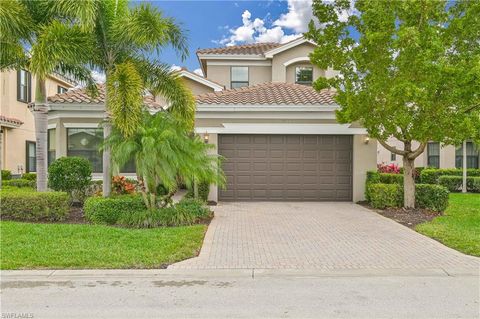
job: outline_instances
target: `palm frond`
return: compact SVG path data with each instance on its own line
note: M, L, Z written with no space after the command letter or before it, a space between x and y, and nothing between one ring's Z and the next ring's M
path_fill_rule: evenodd
M62 17L70 20L74 23L78 25L83 31L93 31L97 17L98 11L101 4L101 0L84 0L80 1L74 0L46 0L46 10L53 16L58 17Z
M184 124L188 130L193 129L195 112L196 106L194 97L190 89L186 87L184 83L175 72L171 70L169 66L159 62L152 62L140 59L136 59L135 63L139 72L142 76L146 87L155 95L160 95L165 98L169 105L168 109L178 121Z
M38 37L36 42L32 47L32 52L30 69L34 73L43 77L54 71L60 63L76 65L89 62L93 45L92 37L87 33L83 32L77 25L70 26L58 21L55 21L43 27L41 32Z
M22 2L15 0L2 0L0 6L0 35L2 39L8 38L9 39L23 39L27 41L31 39L32 34L31 32L35 27L30 13L27 9Z
M188 55L188 48L186 39L183 31L173 18L169 18L163 17L162 13L157 8L153 7L149 4L142 4L132 9L127 15L116 20L112 30L113 38L120 43L125 44L131 47L135 50L151 51L156 50L158 55L165 46L171 45L181 57L183 61Z
M141 77L134 64L130 62L126 62L116 66L107 81L107 109L110 111L113 125L127 137L134 133L141 121L143 105L143 89L144 85Z

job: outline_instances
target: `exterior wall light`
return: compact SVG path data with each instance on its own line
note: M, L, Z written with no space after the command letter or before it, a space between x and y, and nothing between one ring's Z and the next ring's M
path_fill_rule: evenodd
M364 143L367 144L369 143L370 139L368 135L365 137Z
M209 142L209 136L208 132L205 132L204 137L204 141L207 145Z

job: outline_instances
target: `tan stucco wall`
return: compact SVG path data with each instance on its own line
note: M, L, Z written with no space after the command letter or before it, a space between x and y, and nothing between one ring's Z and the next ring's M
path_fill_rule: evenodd
M245 65L245 63L248 63L248 60L236 61L238 60L227 60L230 65L209 65L207 61L207 78L218 83L223 85L227 88L231 88L231 66L249 66L249 86L251 86L272 81L271 72L271 66L260 66L253 63L249 65ZM211 61L214 62L220 62L218 61ZM267 63L269 61L264 61Z
M376 169L377 141L372 139L367 143L365 143L367 135L354 135L353 138L353 201L356 202L365 200L365 187L366 175L367 171Z
M193 95L205 94L206 93L214 92L214 89L201 83L200 83L184 77L183 80L186 86L192 91Z
M4 136L2 148L2 165L3 169L11 170L15 174L19 173L23 170L25 173L26 165L25 161L26 153L26 141L36 141L35 128L33 115L28 108L26 103L17 101L17 71L13 71L0 72L0 114L9 117L17 118L25 123L18 128L13 129L9 128L4 128ZM56 94L58 85L69 88L71 85L49 77L46 81L46 88L48 96ZM35 95L35 80L32 76L32 101L34 101Z
M295 72L294 68L285 67L283 64L293 59L301 57L308 57L311 52L313 51L314 47L311 43L305 43L279 53L273 56L272 63L272 82L285 82L294 83L294 77L293 72ZM314 80L320 76L326 73L314 65ZM312 65L308 62L302 62L299 64L308 65ZM287 76L287 68L288 72L292 73Z
M455 168L455 153L456 147L452 145L442 145L440 149L440 168ZM395 161L391 161L391 152L386 149L380 144L378 142L377 151L377 163L382 164L380 163L387 164L393 163L401 167L403 166L402 157L403 156L397 155ZM428 156L427 149L426 149L421 155L416 158L415 163L416 167L428 167ZM399 149L403 149L403 143L396 139L392 138L388 140L389 145L397 147ZM415 150L418 147L419 143L415 141L412 145Z

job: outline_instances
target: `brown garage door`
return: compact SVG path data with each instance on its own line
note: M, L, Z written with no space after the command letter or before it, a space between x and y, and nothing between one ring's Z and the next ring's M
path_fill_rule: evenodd
M289 201L352 201L352 136L340 135L245 135L219 135L219 153L226 158L223 166L227 179L226 190L220 190L219 199L227 201L232 200L246 201L255 200Z

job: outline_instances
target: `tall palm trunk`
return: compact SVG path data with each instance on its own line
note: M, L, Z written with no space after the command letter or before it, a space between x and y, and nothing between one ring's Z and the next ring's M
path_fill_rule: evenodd
M110 147L106 146L103 150L103 162L102 166L103 174L102 176L103 180L103 185L102 189L103 197L109 197L111 193L111 182L112 178L111 173L111 154ZM108 88L105 82L105 93L104 97L105 101L104 103L105 111L104 124L103 131L104 141L110 136L112 127L111 125L108 108Z
M47 155L47 141L48 119L48 114L45 79L37 75L36 80L36 90L34 107L32 111L34 116L36 141L36 162L37 184L37 191L42 192L47 191L47 168L48 164Z

